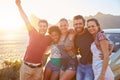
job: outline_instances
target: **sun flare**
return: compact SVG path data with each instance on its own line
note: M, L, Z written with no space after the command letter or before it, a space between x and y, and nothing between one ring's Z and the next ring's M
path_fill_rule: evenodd
M10 40L11 40L15 38L15 35L13 34L7 34L6 36L5 34L5 39Z

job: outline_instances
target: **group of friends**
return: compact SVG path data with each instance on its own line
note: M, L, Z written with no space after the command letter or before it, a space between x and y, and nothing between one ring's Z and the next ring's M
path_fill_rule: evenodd
M74 29L69 29L69 23L67 19L63 18L59 20L58 25L53 25L49 27L48 28L48 23L45 19L40 19L38 23L38 30L35 29L31 24L21 5L21 1L20 0L16 0L16 4L18 8L19 12L21 16L24 21L28 31L29 37L29 44L26 51L23 62L21 66L20 73L20 80L74 80L76 77L76 80L114 80L114 76L112 71L110 67L109 66L109 57L113 47L112 43L107 38L101 28L99 23L97 19L93 18L89 19L86 22L82 15L77 15L73 17L73 25ZM44 67L46 68L43 70L42 58L49 49L50 51L50 58L49 60ZM48 29L48 35L45 35L47 31ZM85 27L85 23L87 23L86 26L88 27Z

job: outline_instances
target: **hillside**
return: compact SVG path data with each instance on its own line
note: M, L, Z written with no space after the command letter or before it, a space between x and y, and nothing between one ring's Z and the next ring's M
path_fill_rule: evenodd
M90 18L94 18L98 19L99 23L100 21L101 26L103 29L108 28L120 28L120 15L118 16L113 15L109 14L105 14L98 12L96 15L92 16L85 17L86 20Z

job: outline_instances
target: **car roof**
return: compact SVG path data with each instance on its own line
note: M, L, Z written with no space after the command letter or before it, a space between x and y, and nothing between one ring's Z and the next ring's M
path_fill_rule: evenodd
M120 33L120 28L116 28L118 29L104 29L102 30L106 33Z
M110 57L110 58L112 61L116 59L116 57L120 56L119 52L120 54L120 50L119 48L117 52L112 54Z

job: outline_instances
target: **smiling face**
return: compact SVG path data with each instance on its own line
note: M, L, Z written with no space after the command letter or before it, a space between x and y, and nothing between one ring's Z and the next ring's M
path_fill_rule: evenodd
M39 33L42 35L46 35L44 34L46 33L48 28L48 24L46 20L43 20L39 21L38 25L39 29Z
M74 16L73 20L73 24L74 28L78 34L80 34L84 32L85 20L82 15L78 15Z
M58 26L51 26L50 28L49 26L48 32L52 40L55 44L58 43L61 35L61 32Z
M68 32L68 28L69 24L68 24L67 20L61 20L59 23L59 27L61 31L62 35L63 34Z
M84 28L84 23L82 19L77 19L73 21L73 24L75 29L77 33L79 33L83 32Z
M54 43L58 43L60 38L60 34L59 33L55 31L56 32L51 32L51 34L50 35Z
M88 30L92 35L96 35L100 30L101 32L100 25L96 19L89 19L87 22L87 26Z

